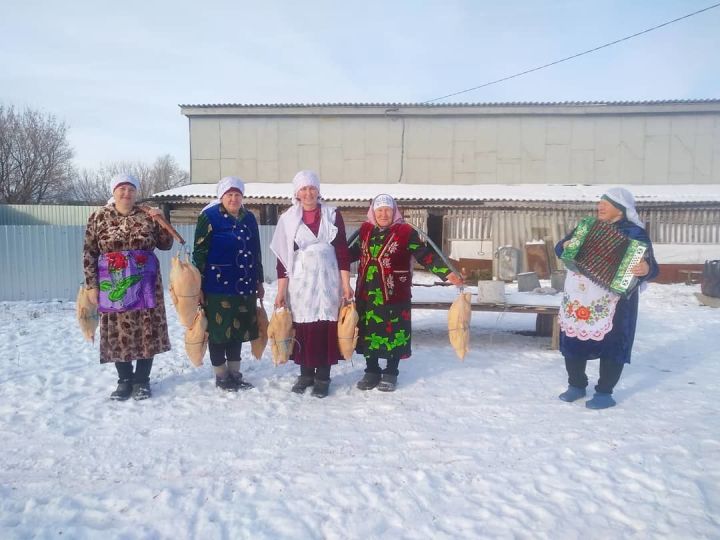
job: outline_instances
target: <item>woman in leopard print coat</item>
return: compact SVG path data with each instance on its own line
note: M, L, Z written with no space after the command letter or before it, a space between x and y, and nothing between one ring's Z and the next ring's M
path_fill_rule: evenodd
M158 261L153 252L155 248L169 250L172 246L174 238L152 218L161 211L154 209L148 213L135 205L139 181L131 175L121 174L111 179L112 200L89 217L83 247L83 262L86 288L91 292L90 298L100 305L100 363L114 362L119 376L117 390L111 394L111 399L124 400L129 398L144 399L150 397L149 377L154 355L170 350L161 276ZM134 373L132 361L137 361Z

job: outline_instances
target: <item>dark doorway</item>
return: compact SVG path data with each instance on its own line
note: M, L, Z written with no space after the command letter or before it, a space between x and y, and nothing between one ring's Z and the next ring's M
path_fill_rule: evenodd
M427 229L428 235L433 242L442 250L443 230L443 219L442 215L436 215L430 214L427 218Z

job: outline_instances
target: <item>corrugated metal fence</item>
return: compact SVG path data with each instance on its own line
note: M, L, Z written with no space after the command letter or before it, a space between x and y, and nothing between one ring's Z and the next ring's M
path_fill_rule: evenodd
M453 240L491 240L494 250L502 246L511 246L522 249L526 242L550 238L552 246L573 229L581 218L595 213L589 210L565 208L548 210L529 209L525 210L450 210L444 217L444 236L443 243L446 249ZM720 244L720 210L708 209L684 209L680 210L660 209L646 209L641 212L641 217L647 225L649 235L654 244ZM525 258L523 254L521 271L525 269ZM496 260L494 266L496 272Z
M98 209L98 206L43 205L16 205L0 204L0 225L4 226L9 225L85 225L91 213Z
M648 223L648 233L654 243L683 244L687 243L694 244L720 244L720 209L680 209L678 210L667 210L644 212L643 217Z
M543 239L550 236L555 242L563 237L587 212L579 210L562 210L529 210L525 211L489 210L449 211L444 220L445 237L446 241L459 240L492 240L496 248L505 245L520 247L528 241Z
M54 226L33 224L0 226L0 300L29 300L74 299L79 285L83 279L81 261L86 214L81 225ZM453 240L492 240L494 248L509 245L521 248L527 241L549 237L556 242L575 226L581 217L590 213L586 210L568 209L514 211L488 210L450 211L444 218L444 245ZM640 213L648 225L648 231L654 243L685 244L720 244L720 210L685 210L649 209ZM260 232L266 282L276 280L275 258L268 247L276 226L261 225ZM177 245L169 252L157 251L166 285L170 259L177 251ZM194 236L195 225L180 225L176 228L191 246ZM413 214L413 221L422 221L424 211ZM348 237L356 227L348 227ZM77 207L91 209L95 207Z
M525 242L550 237L556 242L574 227L581 218L587 215L595 215L592 211L577 209L563 209L541 210L449 210L444 219L445 240L450 241L458 239L493 240L495 247L506 245L521 247ZM641 217L647 225L649 236L654 243L681 244L720 244L720 209L683 209L679 210L659 209L646 209L641 212Z
M45 300L54 299L75 300L79 286L84 280L82 268L82 249L85 226L56 226L29 225L25 226L0 226L0 300ZM276 259L268 247L276 226L259 226L260 232L260 243L263 248L263 264L266 281L274 281L276 277ZM179 251L177 242L170 251L155 250L161 265L164 284L167 288L170 260ZM195 225L180 225L175 228L186 240L191 250Z

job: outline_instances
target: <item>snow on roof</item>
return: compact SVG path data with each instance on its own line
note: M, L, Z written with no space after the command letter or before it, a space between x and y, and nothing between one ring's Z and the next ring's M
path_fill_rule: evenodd
M711 98L703 99L683 99L608 101L561 101L557 102L529 101L505 102L455 102L451 103L439 102L426 103L408 102L381 102L375 103L349 102L293 103L231 103L199 104L179 104L180 108L304 108L308 107L312 108L321 107L329 108L346 107L373 108L382 107L443 108L468 107L492 107L535 106L539 107L548 106L619 106L652 105L701 104L713 104L720 103L720 99Z
M399 201L508 201L541 202L596 202L611 185L518 184L514 185L495 184L473 185L417 184L344 184L321 183L320 193L326 200L341 201L368 201L378 194L385 193L392 195ZM687 203L710 202L720 202L720 184L690 184L686 185L623 185L633 193L638 203L655 203L678 202ZM288 182L278 183L247 183L245 196L249 199L276 199L289 201L292 193L292 184ZM154 194L152 199L179 199L198 198L215 199L216 184L190 184Z

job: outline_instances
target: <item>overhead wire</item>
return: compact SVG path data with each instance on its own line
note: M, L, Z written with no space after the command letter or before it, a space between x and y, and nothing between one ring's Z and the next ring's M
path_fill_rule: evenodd
M720 7L720 2L666 22L646 29L633 34L573 55L502 78L492 81L470 88L428 100L419 103L423 104L430 103L476 90L528 74L594 52L648 33L688 18L711 10Z

